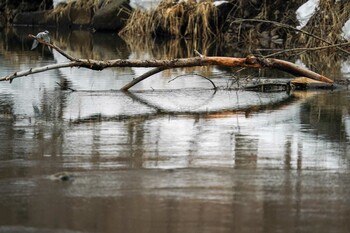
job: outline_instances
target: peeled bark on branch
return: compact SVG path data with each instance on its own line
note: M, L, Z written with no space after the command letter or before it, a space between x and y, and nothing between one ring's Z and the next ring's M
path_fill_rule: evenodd
M126 84L122 89L122 90L126 91L139 82L158 72L168 69L184 67L205 66L213 65L231 67L242 67L259 69L262 68L272 68L284 71L297 76L302 76L328 83L334 83L331 79L290 62L278 59L256 57L251 55L244 58L224 57L217 57L203 56L187 58L164 60L159 60L155 59L151 60L142 60L120 59L101 61L103 60L78 59L66 53L55 45L47 43L39 39L32 35L28 35L32 38L37 40L41 43L54 49L71 61L69 62L41 67L33 68L23 71L16 72L1 78L0 81L8 81L12 82L13 79L49 70L70 67L81 67L96 70L101 70L112 67L153 67L155 68Z

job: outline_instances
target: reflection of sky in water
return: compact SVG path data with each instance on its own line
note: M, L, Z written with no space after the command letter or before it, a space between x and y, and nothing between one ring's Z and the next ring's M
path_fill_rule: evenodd
M133 232L143 232L151 225L163 229L164 223L175 232L232 232L249 227L245 232L257 232L283 229L287 231L318 232L335 232L339 229L348 229L347 216L348 211L349 139L349 90L320 92L262 93L223 90L228 84L229 70L214 68L205 70L222 89L214 92L206 80L194 76L180 77L168 84L170 79L184 73L199 72L204 70L176 70L162 73L137 86L128 94L115 90L142 73L143 69L107 69L99 72L82 69L72 68L38 74L14 80L12 84L0 82L0 226L0 232L62 232L66 229L82 232L131 232L129 226L135 227ZM67 61L56 53L50 58L43 58L36 52L17 49L9 56L12 60L3 59L0 48L1 75L38 65ZM94 46L92 58L97 50L101 52L98 56L109 58L115 56L115 50L101 43L99 47ZM150 58L149 54L124 51L122 58ZM86 91L74 92L60 90L56 82L69 84L72 88ZM72 181L60 181L57 176L63 172L73 175ZM328 222L332 222L332 227L327 229ZM95 220L102 220L102 224L96 224Z
M281 110L255 114L248 118L240 114L224 118L202 118L197 120L185 117L157 117L153 119L146 120L138 119L135 123L125 122L104 122L91 125L82 125L72 126L66 133L65 146L65 164L70 167L76 156L85 155L78 161L93 169L95 165L100 167L131 167L165 168L204 167L234 167L278 169L282 168L295 169L344 169L348 166L340 158L347 155L346 148L341 148L336 141L332 142L323 136L318 136L311 133L313 129L305 129L298 119L299 113L299 103L294 106ZM86 155L98 153L99 162L95 164L89 160L94 158ZM76 138L81 138L77 142Z
M98 154L98 167L159 167L163 168L216 166L223 167L263 167L274 168L287 167L294 169L299 167L333 169L346 166L339 157L346 155L346 142L334 140L326 134L317 134L314 126L301 121L302 103L310 100L307 96L290 103L256 113L254 108L272 103L276 104L289 98L286 93L261 93L219 90L215 94L208 81L194 76L180 77L168 84L169 80L188 71L177 69L167 73L160 73L136 86L134 90L145 90L134 92L130 95L115 91L133 78L145 72L144 68L106 69L100 72L81 68L67 68L33 75L14 80L12 84L1 82L1 96L11 96L13 104L13 113L21 117L16 122L18 132L25 132L21 138L15 140L26 144L29 148L23 148L19 142L14 151L40 151L47 157L63 154L66 168L76 166L90 168L97 164L90 159ZM0 71L2 75L37 65L41 66L54 63L67 62L66 58L55 52L52 60L36 56L29 61L14 65L9 61L4 61L5 68ZM29 142L38 129L34 126L39 124L48 144L62 144L60 150L52 150L49 145L38 149L39 141ZM214 67L210 73L215 75L215 82L221 87L226 87L229 74ZM66 78L73 88L87 92L60 91L56 83ZM148 59L153 58L146 52L130 52L129 59ZM68 126L63 126L51 121L52 115L65 122L73 122ZM349 141L349 127L348 114L344 113L344 127ZM90 124L97 117L101 117L104 121ZM202 114L183 116L180 112L187 114L191 112ZM29 56L32 52L24 53L17 56ZM81 125L75 123L82 120L88 122ZM220 110L228 111L220 116ZM156 111L165 115L153 115ZM126 117L126 120L120 120L120 116ZM105 56L113 58L113 53ZM178 90L184 86L186 90ZM215 111L210 115L205 114Z

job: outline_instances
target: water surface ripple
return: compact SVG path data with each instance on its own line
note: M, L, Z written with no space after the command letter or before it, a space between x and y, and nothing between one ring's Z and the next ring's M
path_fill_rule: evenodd
M66 69L51 71L14 80L12 84L0 82L0 232L231 232L349 232L350 194L350 147L350 94L349 90L278 93L259 93L226 89L232 81L231 71L215 67L195 70L176 70L151 78L127 94L117 90L145 70L132 68L112 69L98 72L81 69ZM123 58L149 58L162 56L153 51L133 50L114 35L84 32L69 33L65 38L53 32L53 40L75 56L100 59ZM50 54L29 50L31 43L25 36L27 31L0 32L0 76L23 69L65 61L58 53ZM219 91L213 91L206 80L193 76L179 77L169 84L170 79L187 72L202 73L220 85ZM67 86L78 91L65 90L62 86Z

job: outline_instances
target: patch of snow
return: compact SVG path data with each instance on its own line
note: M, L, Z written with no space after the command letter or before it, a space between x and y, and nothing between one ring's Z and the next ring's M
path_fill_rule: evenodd
M344 25L342 28L342 37L347 40L350 40L350 18Z
M130 0L130 5L133 9L137 9L141 10L148 11L155 9L159 4L161 0Z
M54 8L60 3L65 3L68 1L66 0L53 0L53 4Z
M303 28L314 14L316 11L319 5L319 1L321 0L309 0L298 8L296 12L296 16L298 21L299 21L299 26L297 26L297 29L299 29Z
M225 3L228 3L228 1L226 1L222 0L224 1L220 0L218 1L214 1L213 5L214 3L214 7L215 5L217 7L218 6Z
M346 78L350 78L350 60L346 60L342 62L341 67L341 71L344 77Z
M295 64L301 67L306 68L307 68L305 64L299 59L298 58L295 62Z

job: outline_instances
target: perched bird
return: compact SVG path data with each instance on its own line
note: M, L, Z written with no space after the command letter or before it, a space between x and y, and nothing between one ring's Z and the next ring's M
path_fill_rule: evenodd
M38 33L36 36L36 38L41 39L47 43L50 43L49 31L46 30L46 31ZM40 43L36 40L35 39L32 45L31 50L35 49L38 45ZM49 46L49 50L51 51L51 49Z

